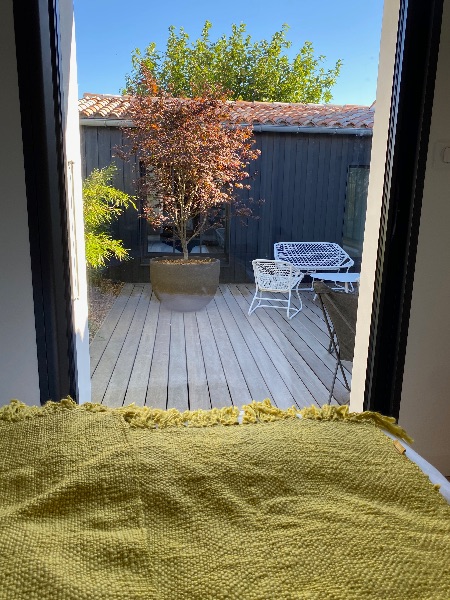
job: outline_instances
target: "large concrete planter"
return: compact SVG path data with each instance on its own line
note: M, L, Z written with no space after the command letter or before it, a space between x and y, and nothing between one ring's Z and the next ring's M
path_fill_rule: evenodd
M183 262L180 258L158 257L150 260L150 278L153 290L164 307L170 310L185 312L197 311L203 308L211 301L215 294L219 283L220 267L220 261L209 257L201 258L190 258L187 262Z

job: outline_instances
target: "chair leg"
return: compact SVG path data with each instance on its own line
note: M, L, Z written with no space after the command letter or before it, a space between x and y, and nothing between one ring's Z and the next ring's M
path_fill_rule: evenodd
M287 318L290 319L291 301L291 291L290 289L288 293L287 310Z
M337 376L337 374L339 363L341 361L337 360L336 362L336 366L334 371L333 380L331 388L330 393L328 400L328 404L332 403L331 402L332 397L335 383Z
M302 300L299 293L299 288L300 282L295 288L297 297L299 302L299 310L302 310Z
M287 318L292 319L302 308L302 302L298 292L296 289L300 305L300 308L296 309L296 307L291 305L292 299L292 290L289 290L287 299L273 299L262 296L264 290L259 289L257 285L256 290L248 310L248 315L250 315L259 307L283 309L286 307ZM273 302L278 302L282 305L275 305ZM271 304L263 303L265 301L272 302Z
M335 384L337 377L337 373L339 367L340 369L344 380L344 384L346 388L350 393L351 389L351 388L349 384L343 368L343 366L338 353L337 354L336 366L334 372L332 385L328 401L328 404L330 404Z
M328 348L328 352L331 354L335 351L337 357L339 356L336 345L335 336L335 332L334 325L330 324L329 319L321 297L319 296L321 306L323 314L324 314L325 320L329 334L330 340Z
M344 369L341 361L339 355L338 356L338 363L340 367L341 371L344 381L346 389L350 392L351 389L344 371Z
M258 287L256 287L255 293L251 303L248 311L248 315L252 314L252 312L254 312L259 305L260 303L260 299L258 296ZM253 306L256 300L258 300L258 304L254 307Z
M298 288L298 284L293 288L297 291L296 292L299 302L299 306L300 305L298 309L291 307L292 291L293 290L289 290L288 302L287 315L288 319L291 319L299 313L302 309L302 301L299 295ZM290 313L291 309L293 311L291 315Z
M331 355L332 353L333 342L331 338L330 337L330 342L329 344L328 351ZM334 327L332 330L332 334L334 337Z

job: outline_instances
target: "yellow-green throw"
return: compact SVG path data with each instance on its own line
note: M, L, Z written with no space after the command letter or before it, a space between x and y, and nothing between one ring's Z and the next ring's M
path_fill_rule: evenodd
M396 428L394 423L373 412L358 417L338 408L306 409L301 420L294 410L280 411L268 403L254 403L245 407L241 426L237 409L207 412L183 413L129 407L115 410L96 405L77 407L71 400L37 409L14 402L0 411L0 599L10 600L210 600L285 600L310 599L450 600L450 507L417 466L396 451L392 442L377 426Z

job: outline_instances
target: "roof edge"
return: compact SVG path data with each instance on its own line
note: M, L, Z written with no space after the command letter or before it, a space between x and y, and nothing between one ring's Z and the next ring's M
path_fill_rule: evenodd
M253 124L253 132L257 133L261 132L272 133L312 133L321 134L344 135L372 136L373 132L372 128L341 127L305 126L261 125ZM93 117L80 117L80 126L111 127L133 127L133 121L126 119L94 118Z

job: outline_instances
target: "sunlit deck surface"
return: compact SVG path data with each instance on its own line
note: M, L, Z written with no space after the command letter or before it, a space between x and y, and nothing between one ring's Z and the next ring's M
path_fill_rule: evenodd
M253 284L221 284L214 299L207 308L195 313L178 313L163 309L148 284L126 284L91 344L92 401L115 407L133 403L161 408L204 409L234 405L240 406L253 400L268 398L279 407L321 405L327 403L336 359L328 352L329 337L321 311L311 292L302 292L303 310L291 320L287 319L285 310L259 308L251 315L246 314L254 292ZM333 404L347 402L349 394L339 378L334 389Z

